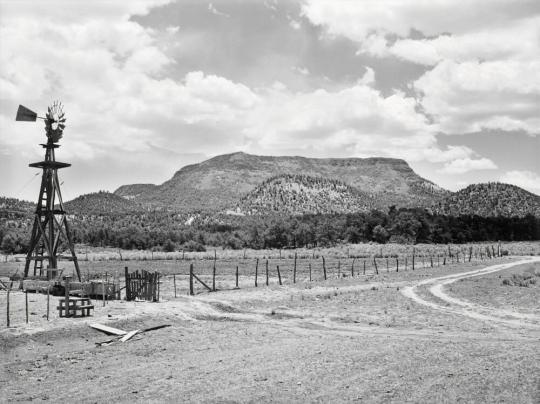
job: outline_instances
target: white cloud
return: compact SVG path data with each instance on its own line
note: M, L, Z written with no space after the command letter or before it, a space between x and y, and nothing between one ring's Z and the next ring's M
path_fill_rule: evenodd
M67 116L66 141L62 150L64 156L91 159L100 155L115 153L120 149L128 151L148 151L152 145L164 148L178 147L183 138L191 135L187 129L178 134L178 127L199 124L208 132L229 129L242 121L240 116L258 102L258 97L247 87L218 76L194 72L188 74L180 81L166 78L166 68L175 63L160 49L155 31L143 27L129 18L132 13L148 11L151 4L163 4L164 1L151 2L135 2L121 7L115 2L100 3L98 9L106 18L79 17L74 7L68 7L75 18L67 18L62 25L34 13L20 14L18 10L9 9L10 15L3 14L0 23L0 35L2 42L0 49L0 97L5 115L0 115L0 133L12 136L2 136L0 143L3 149L9 148L12 155L26 151L30 134L38 131L12 119L19 102L41 112L52 100L59 99L64 102ZM196 152L217 150L224 144L238 144L233 130L230 137L216 137L210 145L206 144L208 137L200 136L186 140Z
M414 87L421 95L421 103L427 113L433 116L440 124L442 131L446 133L467 133L480 131L484 129L523 130L531 134L540 134L540 120L537 113L540 108L540 62L498 61L480 63L476 62L457 63L449 61L440 62L433 70L427 72L414 83Z
M301 28L301 24L300 22L293 19L291 19L289 23L290 26L295 30L299 30Z
M486 158L473 159L471 158L459 158L446 163L443 168L440 172L448 174L463 174L471 171L496 169L498 167L492 161Z
M366 85L371 85L375 83L375 73L373 69L369 67L366 67L366 71L362 77L358 82L359 84Z
M343 35L357 42L360 52L383 58L394 57L431 67L412 87L420 96L420 104L440 125L441 132L450 133L467 133L493 129L508 131L520 130L534 135L540 133L540 63L538 57L540 53L540 2L532 0L515 1L497 0L474 0L459 2L452 0L397 2L393 0L358 2L345 2L321 0L308 0L303 7L303 14L314 23L325 27L329 35ZM424 35L412 35L413 29Z
M178 33L180 29L180 27L178 26L168 26L166 29L166 31L167 33L172 35Z
M516 185L536 194L540 196L540 176L536 173L530 171L524 170L515 170L504 173L500 178L500 182Z
M298 93L290 92L282 84L259 94L260 100L254 109L246 114L245 126L242 132L248 140L248 150L257 153L264 149L279 154L293 150L306 154L325 156L329 155L366 157L371 156L380 156L404 158L408 161L427 161L435 163L444 163L460 158L471 158L476 155L470 148L459 146L451 146L443 149L438 146L437 141L438 126L429 122L426 117L417 111L416 99L398 93L385 97L369 85L373 79L373 71L368 69L363 78L352 87L337 91L317 90L312 92Z
M346 36L360 43L373 34L396 34L402 37L407 37L412 29L418 30L428 36L435 36L447 32L455 34L467 33L500 26L529 16L540 10L540 6L536 0L521 0L518 7L514 1L502 0L471 0L464 2L457 2L453 0L421 1L397 1L393 0L361 1L307 0L302 7L303 14L315 24L325 26L330 34Z
M222 12L217 9L216 8L212 3L209 3L208 8L208 9L211 13L215 15L222 16L229 18L231 16L226 13Z
M496 27L488 27L483 30L477 30L457 35L448 33L429 39L398 39L392 46L388 45L382 56L394 55L406 60L425 65L434 65L443 60L451 60L457 62L480 61L502 61L510 59L520 61L536 61L538 56L540 36L540 16L534 16L506 23ZM378 55L376 51L371 54Z

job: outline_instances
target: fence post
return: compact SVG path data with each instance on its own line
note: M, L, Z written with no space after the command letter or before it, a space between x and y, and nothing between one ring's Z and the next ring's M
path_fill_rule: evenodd
M373 257L373 261L375 270L375 274L379 275L377 274L379 274L377 264L375 254Z
M294 260L293 277L293 283L296 283L296 278L297 262L297 253L295 252Z
M268 258L266 261L266 286L270 285L269 284L269 277L268 262Z
M389 272L389 260L387 255L386 259L386 263L387 273Z
M407 256L405 256L405 258L404 271L408 270L407 269Z
M174 290L174 296L176 299L177 295L176 280L176 278L175 274L173 274Z
M341 268L340 261L338 258L338 278L341 278Z
M129 302L131 295L130 287L129 276L128 268L126 265L125 270L125 282L126 296L126 300L128 300Z
M237 290L239 287L239 268L237 264L236 269L236 286L235 286Z
M356 257L355 259L354 257L351 265L351 277L354 277L354 265Z
M214 255L213 272L212 289L212 291L216 291L215 283L216 271L216 266L217 254L215 249L214 251Z
M256 259L255 277L255 287L258 287L258 270L259 258Z
M412 269L414 272L415 268L415 249L413 246L412 262Z
M156 278L157 284L157 302L161 301L160 300L161 280L160 282L161 274L162 273L157 272Z
M282 285L282 280L280 272L279 265L277 265L277 273L278 275L279 285Z
M312 279L312 270L311 263L307 264L309 265L309 280L311 283Z
M323 268L324 280L327 280L327 275L326 271L325 260L324 256L322 256L323 264Z
M366 273L366 261L364 258L363 263L363 275L367 274Z
M28 317L28 292L29 291L25 290L25 315L26 323L27 325L29 321Z
M400 257L396 256L396 272L399 272L399 258Z
M7 328L11 327L10 326L10 293L12 284L11 286L11 283L7 289L7 301L6 306L7 324Z
M190 264L189 275L189 293L190 295L194 295L193 278L193 263Z
M48 322L49 320L50 302L50 281L48 282L47 291L47 309L46 318Z

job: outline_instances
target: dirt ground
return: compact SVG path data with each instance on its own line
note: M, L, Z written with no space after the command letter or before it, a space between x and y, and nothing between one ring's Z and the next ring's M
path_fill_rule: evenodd
M5 309L0 324L0 401L61 400L88 402L377 402L445 402L540 403L540 341L539 284L533 283L528 286L504 285L502 280L530 273L540 281L539 259L520 257L457 265L343 278L278 286L273 278L270 287L243 288L174 298L170 282L164 285L164 301L157 303L112 301L104 307L96 300L94 317L60 320L56 314L56 298L51 299L51 321L45 320L46 295L29 294L30 322L25 325L24 293L12 292L12 327L6 328ZM129 331L167 324L171 326L137 335L132 340L99 347L95 344L112 338L89 327L94 321ZM0 308L5 308L5 292L0 292Z

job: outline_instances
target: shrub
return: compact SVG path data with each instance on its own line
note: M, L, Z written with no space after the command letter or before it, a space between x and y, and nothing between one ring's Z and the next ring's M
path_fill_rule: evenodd
M193 240L190 240L182 245L182 249L185 251L190 252L205 252L206 250L205 246Z

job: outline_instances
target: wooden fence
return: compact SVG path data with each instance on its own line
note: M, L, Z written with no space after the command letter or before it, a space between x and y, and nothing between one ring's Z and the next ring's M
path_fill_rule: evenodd
M143 270L141 272L137 271L130 274L127 267L125 269L126 300L131 301L137 299L156 302L159 301L160 289L159 285L160 283L160 272L150 272Z
M216 276L221 276L222 282L218 289L238 289L240 277L245 288L248 278L251 285L257 287L262 284L269 286L271 279L280 285L307 281L327 280L332 278L353 277L363 275L377 275L381 273L411 271L426 268L444 267L449 265L482 261L504 256L500 246L486 245L479 246L467 246L458 250L454 250L449 247L444 251L418 251L414 246L405 255L391 254L385 255L381 254L365 255L345 258L320 255L315 258L305 255L301 256L295 252L293 258L283 259L266 259L218 261L215 254L212 262L204 261L198 261L197 269L192 261L189 266L189 283L188 294L195 295L197 283L209 292L217 291ZM173 279L174 297L177 297L177 276L184 277L186 272L179 272L171 275ZM234 276L234 288L231 281L223 281L223 276L232 278Z

